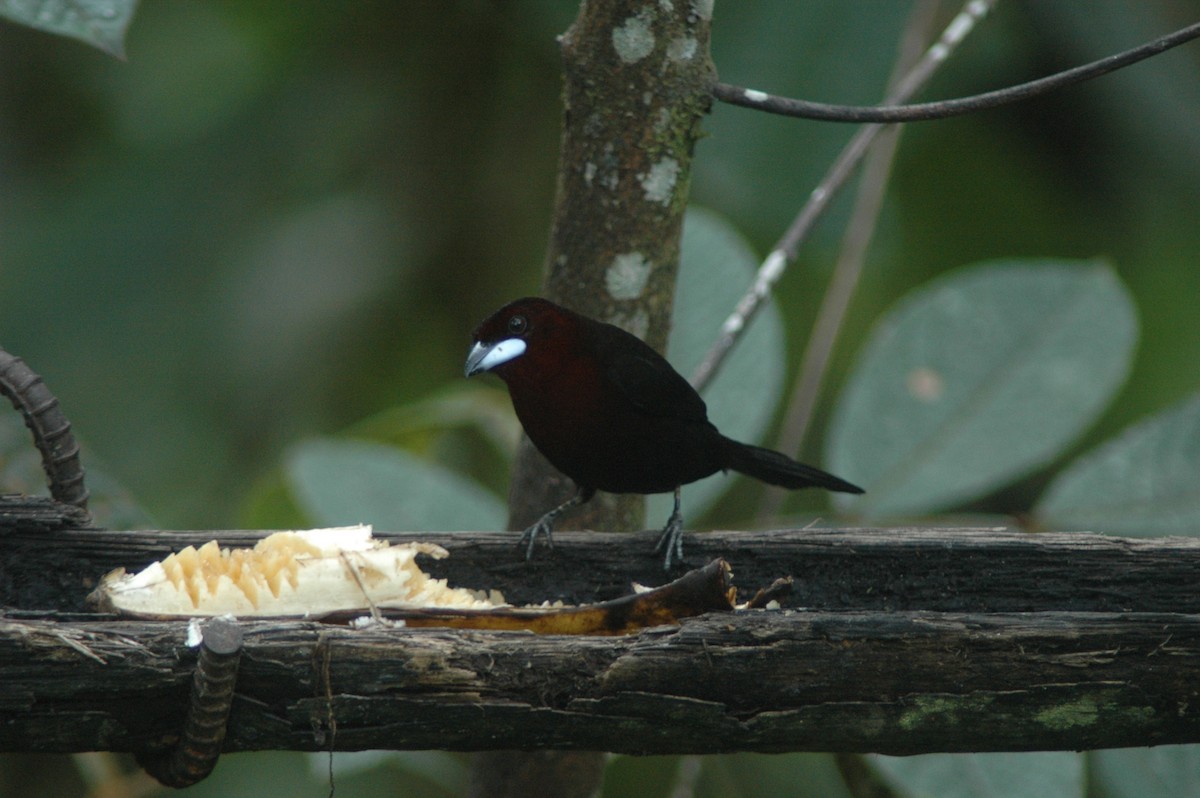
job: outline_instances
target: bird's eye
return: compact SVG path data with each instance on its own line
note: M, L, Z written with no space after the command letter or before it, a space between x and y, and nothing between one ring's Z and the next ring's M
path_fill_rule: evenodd
M513 334L520 334L525 332L528 327L528 323L526 317L522 315L513 315L508 321L508 331Z

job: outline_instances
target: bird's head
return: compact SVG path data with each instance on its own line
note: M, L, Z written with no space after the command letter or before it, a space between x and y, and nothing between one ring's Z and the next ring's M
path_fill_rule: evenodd
M526 297L512 302L499 309L478 325L473 334L473 343L465 365L465 376L470 377L480 373L491 371L506 380L516 372L523 371L535 361L545 366L574 336L577 316L564 308L538 297Z

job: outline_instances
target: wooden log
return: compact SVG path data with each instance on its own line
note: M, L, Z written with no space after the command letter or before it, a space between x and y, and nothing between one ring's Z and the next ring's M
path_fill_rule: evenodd
M969 612L1083 611L1200 612L1200 538L1134 539L1079 533L1027 533L1016 530L906 527L878 529L816 529L688 534L685 544L685 564L695 569L720 556L732 563L736 585L751 592L781 577L793 576L796 588L784 606L834 609ZM653 550L658 533L555 532L555 550L538 549L529 563L517 549L515 532L376 533L392 541L427 540L447 548L452 556L442 561L423 560L427 570L456 586L501 589L511 602L530 603L559 599L572 603L609 599L628 592L631 581L654 586L669 580ZM183 547L216 539L226 546L251 546L268 531L199 531L5 530L0 526L0 605L35 610L82 611L85 596L102 574L121 566L134 571Z
M431 629L352 629L309 622L242 623L245 641L225 750L386 748L607 750L642 753L811 750L910 753L941 751L1076 749L1200 741L1200 599L1193 590L1200 572L1200 540L1136 539L1005 530L900 528L689 534L686 551L690 566L724 555L744 596L782 576L795 576L796 588L781 610L718 613L621 637L538 636L527 633ZM0 517L0 751L161 750L170 746L183 726L195 658L184 622L138 622L88 614L81 602L100 575L120 565L136 569L179 548L216 538L226 545L252 545L265 531L104 531L29 524ZM665 581L651 532L626 534L556 533L556 548L525 563L511 533L389 534L391 540L432 539L453 553L428 568L459 586L496 587L515 601L593 601L626 592L631 578L653 585Z
M651 753L711 753L735 751L873 751L898 754L937 751L1076 749L1200 741L1200 617L1180 614L1045 613L813 612L779 610L715 614L618 638L547 636L509 632L325 627L312 623L244 623L245 644L225 750L261 749L564 749ZM170 746L181 727L195 657L182 622L67 622L28 618L0 622L0 751L145 750Z

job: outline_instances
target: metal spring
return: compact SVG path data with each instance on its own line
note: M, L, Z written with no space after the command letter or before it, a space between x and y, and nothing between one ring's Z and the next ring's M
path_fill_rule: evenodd
M47 476L51 495L58 502L71 505L87 512L88 491L84 482L84 472L80 460L80 449L71 431L71 426L61 409L57 399L46 386L41 377L31 370L22 359L0 349L0 393L8 397L16 409L21 412L26 425L32 432L35 445L41 453L43 466Z
M195 784L209 775L215 766L222 750L242 652L243 636L241 629L233 619L213 618L204 624L198 658L194 672L189 706L181 739L169 751L138 755L138 762L152 776L166 786L178 789Z

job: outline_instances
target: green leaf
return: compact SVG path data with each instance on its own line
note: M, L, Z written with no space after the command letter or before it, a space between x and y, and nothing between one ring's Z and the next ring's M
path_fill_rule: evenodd
M501 501L477 484L441 467L389 446L361 441L324 438L302 442L289 451L285 464L285 477L298 504L319 525L369 523L382 530L413 531L500 529L508 515Z
M686 378L696 369L718 335L719 326L732 309L729 298L751 284L759 261L752 249L728 221L713 212L692 207L687 212L681 249L681 260L667 358ZM777 307L769 302L749 325L742 340L703 393L710 419L726 436L751 443L760 440L770 424L781 394L785 375L785 350L783 324ZM683 488L685 518L699 516L704 509L712 505L731 484L730 478L718 474ZM649 497L648 526L664 523L674 502L670 495Z
M1108 265L1092 262L1031 260L990 262L960 269L910 294L881 320L860 357L837 405L827 441L829 470L866 488L866 496L838 503L868 517L921 514L958 504L989 492L1053 459L1103 410L1128 373L1137 335L1136 314L1131 298Z
M459 381L442 387L427 397L386 409L353 425L349 431L352 435L393 443L411 451L419 451L447 430L467 426L474 428L498 451L507 455L515 451L521 434L521 427L513 412L511 402L504 387Z
M1034 510L1041 524L1057 529L1102 531L1135 536L1200 535L1200 426L1200 394L1179 405L1132 426L1116 438L1077 459L1053 481Z
M1171 798L1200 795L1200 745L1166 745L1152 748L1103 750L1090 753L1091 771L1106 798Z
M1085 794L1083 755L1071 752L1038 752L1034 753L941 754L908 757L868 756L867 761L887 784L902 798L1083 798Z
M124 37L137 5L137 0L0 0L0 17L40 30L77 39L94 46L118 58L124 58Z

